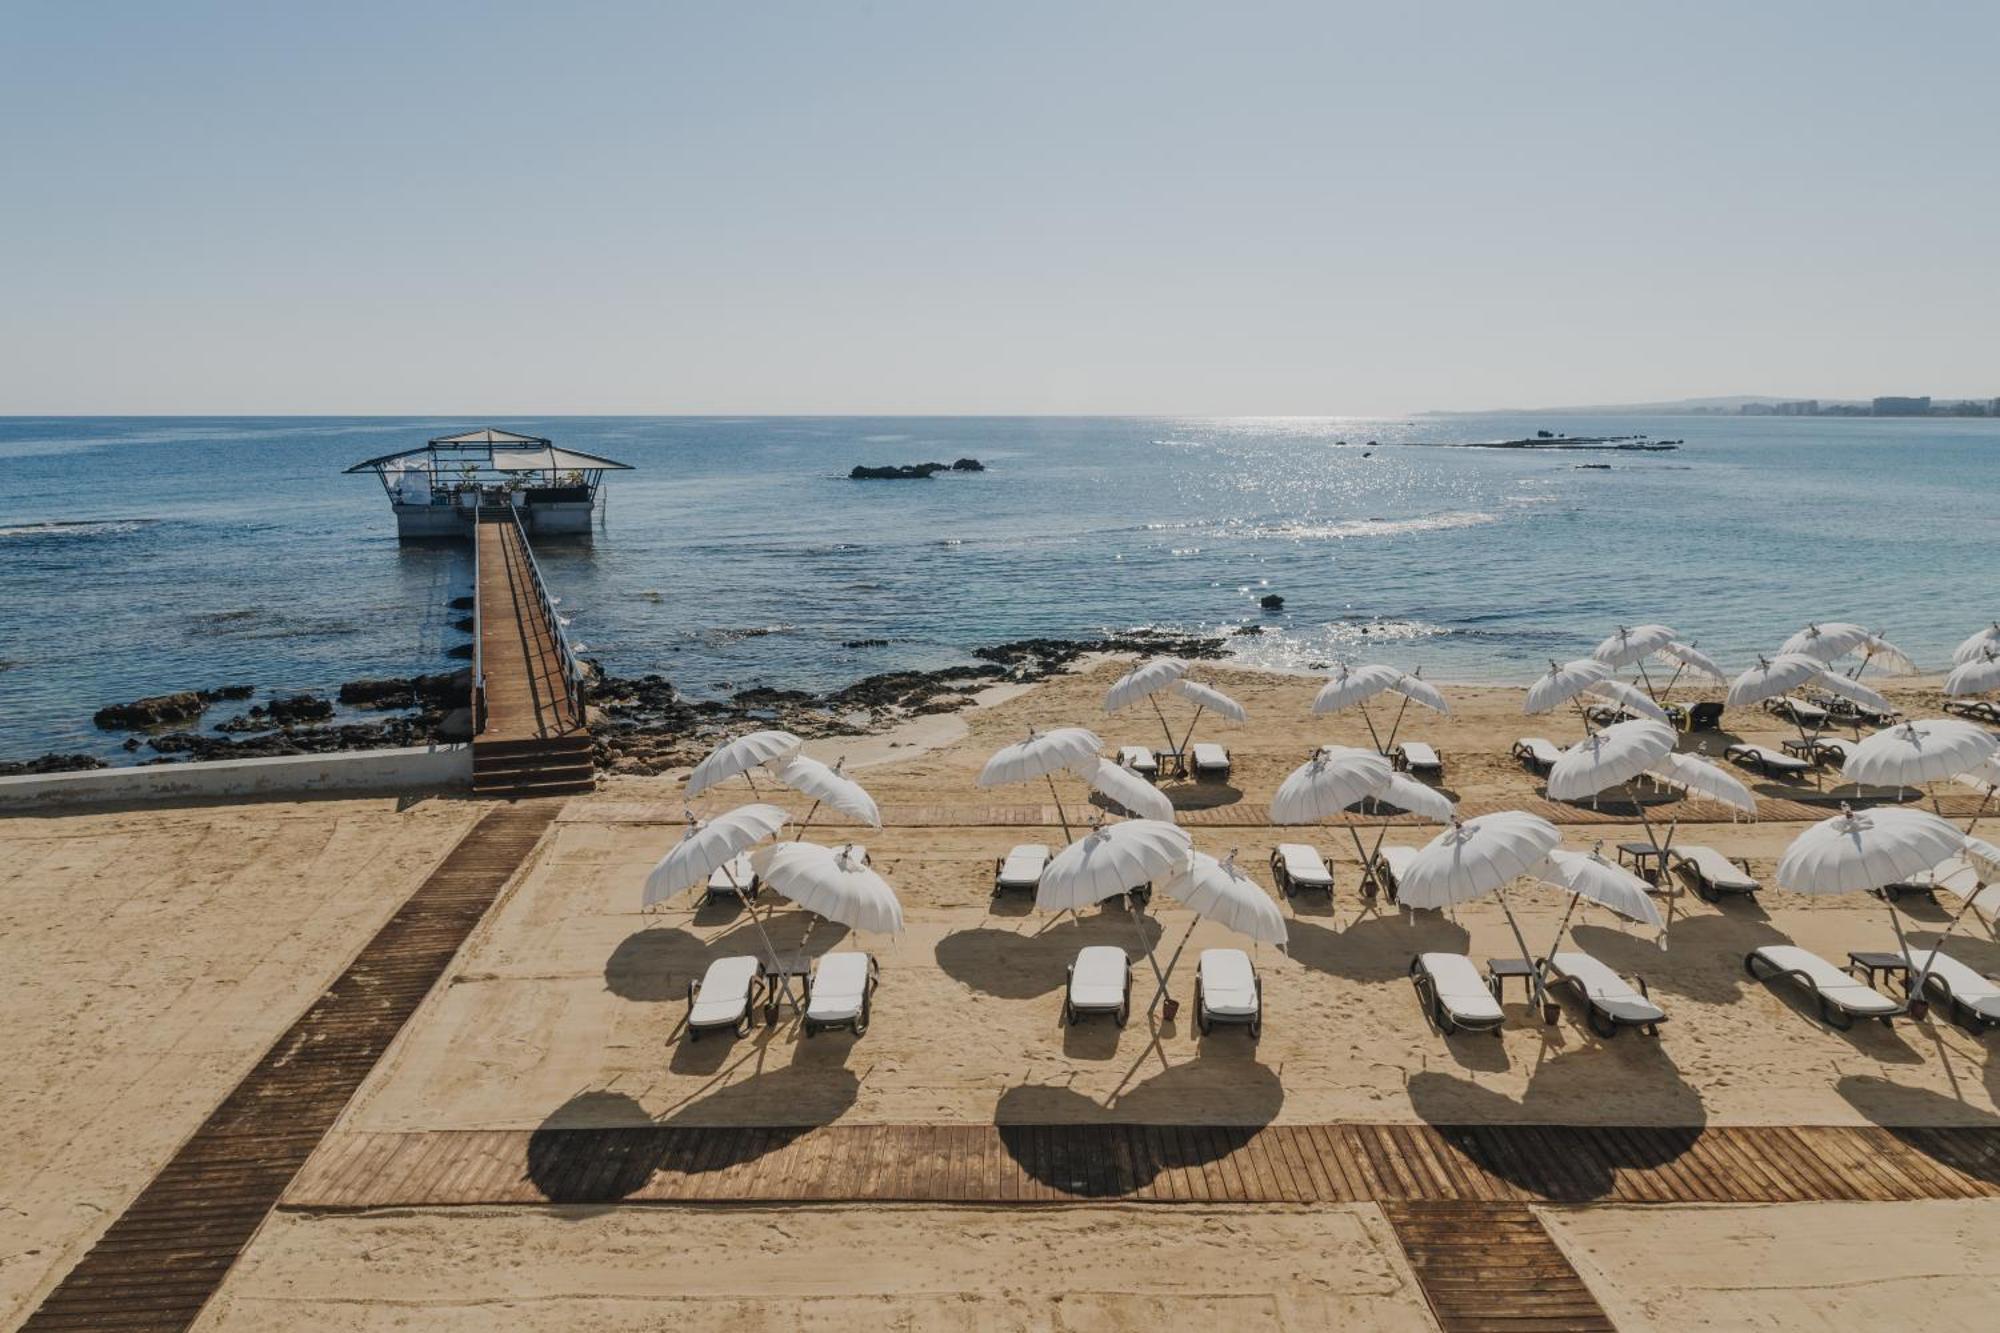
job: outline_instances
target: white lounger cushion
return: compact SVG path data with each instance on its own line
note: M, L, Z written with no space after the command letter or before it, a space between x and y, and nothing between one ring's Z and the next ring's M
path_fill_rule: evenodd
M717 892L747 892L754 878L754 874L749 855L742 852L723 866L717 868L708 879L707 889Z
M1759 764L1782 770L1802 771L1811 767L1807 762L1765 747L1753 744L1744 744L1734 747L1734 752L1739 755L1751 758Z
M1454 1019L1467 1022L1503 1020L1504 1012L1471 959L1463 954L1436 952L1420 954L1420 964L1430 980L1439 1002Z
M2000 1021L2000 984L1984 976L1951 955L1940 952L1932 960L1930 949L1911 948L1908 955L1913 976L1928 963L1928 972L1941 979L1954 999L1985 1018Z
M1558 952L1551 961L1557 972L1577 983L1594 1006L1620 1021L1643 1024L1664 1021L1667 1014L1635 990L1609 967L1592 956L1582 952Z
M1441 763L1435 750L1425 742L1403 742L1401 747L1407 766L1414 768L1433 768L1440 767Z
M701 982L687 1021L690 1027L727 1026L735 1024L745 1013L749 1004L751 984L760 971L757 957L745 955L718 959L710 963Z
M1070 978L1068 996L1073 1007L1080 1009L1115 1009L1124 1003L1129 964L1124 950L1115 946L1088 946L1079 951Z
M1761 887L1757 881L1714 849L1704 845L1681 845L1673 848L1674 854L1692 862L1703 878L1711 884L1723 888L1754 890Z
M1231 767L1231 761L1225 748L1219 744L1204 742L1193 745L1193 762L1196 769L1215 769L1226 770Z
M1755 955L1777 969L1804 974L1824 997L1850 1013L1864 1015L1899 1014L1905 1006L1882 995L1809 950L1789 945L1766 945L1753 951Z
M1308 845L1288 843L1279 845L1278 852L1287 874L1294 884L1326 885L1331 883L1331 875L1316 849Z
M1390 876L1400 884L1400 879L1417 855L1419 849L1405 846L1385 846L1379 849L1378 855L1387 864Z
M1014 847L1006 856L997 877L1000 884L1016 887L1037 887L1050 859L1050 849L1044 844L1022 844Z
M1150 750L1142 746L1123 746L1119 752L1119 761L1122 766L1137 771L1155 771L1158 765Z
M1547 738L1536 736L1522 738L1516 743L1518 748L1525 751L1538 765L1553 765L1561 759L1561 751Z
M830 952L818 960L812 978L810 1002L806 1014L806 1019L822 1023L846 1022L859 1017L865 998L869 973L869 954L857 951Z
M1233 948L1204 949L1199 958L1199 974L1203 995L1203 1006L1211 1014L1227 1017L1250 1017L1257 1014L1259 1005L1254 971L1246 952Z

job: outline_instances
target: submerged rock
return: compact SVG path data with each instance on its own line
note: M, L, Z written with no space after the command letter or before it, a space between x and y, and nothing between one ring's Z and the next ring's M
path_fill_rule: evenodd
M1279 595L1274 593L1265 595L1259 599L1259 605L1266 610L1275 610L1282 609L1285 604L1285 599Z
M267 705L261 705L250 710L250 715L264 717L280 726L288 727L327 720L334 716L334 707L329 701L310 694L300 694L292 696L274 699Z
M29 776L101 769L109 767L106 761L90 755L49 753L33 759L22 761L0 762L0 776Z

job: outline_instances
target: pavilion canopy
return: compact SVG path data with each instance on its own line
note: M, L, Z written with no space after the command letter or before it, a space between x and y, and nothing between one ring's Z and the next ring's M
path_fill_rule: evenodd
M455 466L482 462L486 468L499 473L628 470L629 465L595 455L555 447L550 440L491 428L433 438L422 446L366 460L345 470L350 473L389 469L407 460L429 457L435 471L440 464Z

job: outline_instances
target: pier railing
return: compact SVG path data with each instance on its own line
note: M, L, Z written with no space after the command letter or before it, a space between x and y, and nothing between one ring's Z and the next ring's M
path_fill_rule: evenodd
M576 723L581 724L585 718L586 675L572 647L561 619L549 594L518 508L510 505L508 511L520 539L522 549L525 554L532 587L547 628L559 651L566 694Z
M471 685L472 734L476 737L484 732L486 719L486 680L483 661L483 597L481 593L481 577L479 543L476 531L473 542L473 584L474 594L473 657Z

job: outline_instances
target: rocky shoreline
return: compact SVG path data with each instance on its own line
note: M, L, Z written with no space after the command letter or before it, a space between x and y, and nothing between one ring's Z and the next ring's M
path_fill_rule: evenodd
M589 709L599 771L648 776L694 762L725 734L748 725L782 727L809 738L871 734L916 716L959 711L990 685L1037 682L1063 672L1088 655L1103 653L1169 654L1197 660L1223 657L1225 638L1140 631L1094 639L1028 639L972 650L973 663L933 670L880 673L825 693L765 686L744 689L724 699L688 699L664 676L617 677L591 661L598 674ZM274 697L204 732L188 729L215 702L249 699L255 688L241 684L155 696L100 709L93 718L101 729L128 732L123 749L154 752L143 764L336 752L446 743L470 739L470 720L464 701L471 674L461 671L346 682L330 700L310 693ZM25 761L0 763L0 776L33 775L110 767L95 755L50 753ZM396 713L375 721L335 722L335 702L352 709Z

